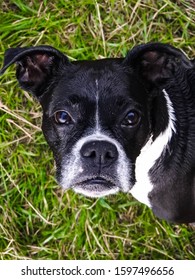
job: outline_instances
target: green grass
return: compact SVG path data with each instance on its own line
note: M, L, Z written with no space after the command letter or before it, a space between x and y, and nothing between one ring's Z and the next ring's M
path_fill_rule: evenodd
M40 130L41 122L41 109L37 102L28 94L19 89L15 77L14 67L11 67L1 79L0 96L0 223L0 259L195 259L195 231L190 225L174 225L157 219L148 208L134 200L130 195L122 194L101 199L93 199L85 198L70 191L64 193L54 179L55 170L52 154L48 147ZM138 44L151 41L159 41L171 44L182 49L191 57L195 57L195 7L193 1L171 1L167 0L157 1L152 0L132 1L121 0L115 1L86 1L82 0L52 1L37 1L8 0L1 1L0 22L0 60L2 64L4 51L10 47L49 44L64 52L72 59L95 59L105 57L115 57L125 55L129 49Z

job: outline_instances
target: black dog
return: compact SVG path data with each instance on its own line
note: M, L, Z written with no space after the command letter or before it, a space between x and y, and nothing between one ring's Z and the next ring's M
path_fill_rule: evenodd
M10 49L6 52L4 64L1 74L13 63L17 64L16 76L21 87L34 95L39 101L43 109L43 120L42 129L46 139L53 152L57 168L57 180L64 189L72 188L76 192L93 197L99 197L115 193L119 191L132 193L136 198L150 207L158 217L175 222L195 222L195 68L194 61L189 59L179 50L171 46L158 43L151 43L133 48L125 58L114 58L91 61L84 61L70 62L66 56L57 50L49 46Z

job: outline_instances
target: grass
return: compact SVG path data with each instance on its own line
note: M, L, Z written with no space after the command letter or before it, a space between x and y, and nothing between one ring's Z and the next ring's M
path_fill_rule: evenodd
M52 155L45 141L40 129L41 123L41 108L30 95L19 89L15 77L14 67L11 67L1 79L0 96L0 226L0 259L175 259L195 259L195 230L189 225L182 225L170 224L156 218L148 208L133 199L130 195L122 194L99 199L93 199L85 198L70 191L64 193L54 179L55 170ZM72 59L92 59L122 56L133 46L144 42L157 41L168 43L182 49L191 57L195 57L195 7L193 1L173 1L165 0L159 1L149 0L129 1L125 0L111 1L88 0L44 1L1 0L0 23L0 60L2 64L4 51L10 47L49 44L64 52Z

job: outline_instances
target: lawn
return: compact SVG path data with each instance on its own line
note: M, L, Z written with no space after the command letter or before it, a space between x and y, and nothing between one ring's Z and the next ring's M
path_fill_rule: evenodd
M30 95L19 88L15 76L14 65L0 78L0 259L111 259L195 259L195 229L189 225L180 225L168 223L155 217L149 209L132 198L130 194L120 194L99 199L86 198L71 191L64 192L57 184L55 180L55 170L53 158L40 129L41 125L41 109L39 105ZM171 44L184 50L189 57L195 57L195 6L194 1L174 1L164 0L160 1L148 0L131 1L121 0L116 1L64 0L43 1L1 0L0 6L0 62L2 66L4 52L7 48L19 46L52 45L67 54L71 60L84 59L92 59L123 56L135 45L151 41L158 41Z

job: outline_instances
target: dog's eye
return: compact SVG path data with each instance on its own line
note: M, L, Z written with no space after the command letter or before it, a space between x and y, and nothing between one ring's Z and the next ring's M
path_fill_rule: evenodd
M122 123L123 126L127 126L132 127L138 124L140 120L141 117L140 116L139 112L138 112L134 110L133 110L129 112L126 116Z
M54 115L56 123L59 124L63 124L68 125L72 123L73 123L72 116L71 118L70 114L65 111L57 111Z

